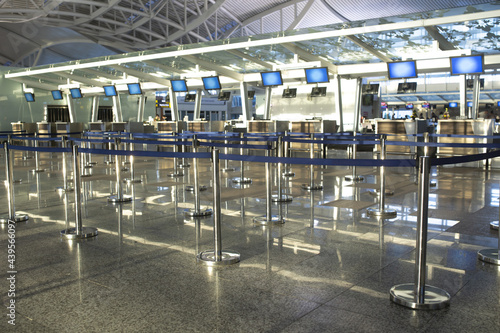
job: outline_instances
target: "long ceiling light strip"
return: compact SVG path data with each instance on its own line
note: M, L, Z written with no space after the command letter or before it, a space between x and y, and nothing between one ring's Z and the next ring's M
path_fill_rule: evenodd
M223 51L278 44L289 43L344 36L403 29L417 28L445 24L498 17L500 16L500 10L481 12L437 18L391 23L380 25L368 26L312 33L300 35L278 37L261 40L251 40L244 42L203 47L192 49L172 51L160 53L123 58L98 61L80 64L68 65L38 69L29 69L20 72L4 74L6 78L11 78L63 71L113 65L182 56Z

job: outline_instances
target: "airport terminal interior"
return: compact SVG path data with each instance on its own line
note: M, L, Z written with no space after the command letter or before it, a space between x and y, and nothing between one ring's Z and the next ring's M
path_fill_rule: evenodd
M256 0L242 7L240 0L76 1L31 2L27 5L8 0L0 3L0 41L0 87L0 179L5 185L0 192L0 292L3 311L0 332L348 332L500 332L500 308L500 139L500 52L498 45L500 2L475 0L399 3L352 0Z

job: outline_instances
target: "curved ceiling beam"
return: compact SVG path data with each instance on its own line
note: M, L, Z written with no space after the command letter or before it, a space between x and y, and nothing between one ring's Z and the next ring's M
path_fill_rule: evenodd
M294 21L288 26L287 30L292 30L296 28L302 21L309 10L312 6L314 4L315 0L308 0L308 1L304 7L301 11L300 14L295 17Z
M87 23L101 16L102 16L110 10L122 0L108 0L107 6L103 6L97 10L93 12L90 16L86 18L82 18L74 21L73 25L76 26L81 25L79 24Z

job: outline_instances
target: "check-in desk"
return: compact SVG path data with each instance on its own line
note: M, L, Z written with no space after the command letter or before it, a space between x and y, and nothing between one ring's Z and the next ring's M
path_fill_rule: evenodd
M417 138L414 136L408 136L410 135L423 133L427 131L427 120L423 119L406 120L376 119L375 126L375 134L387 134L387 141L417 142ZM416 154L416 146L406 146L386 145L386 153L401 154ZM380 149L377 145L376 149Z
M55 122L55 129L57 134L60 135L69 134L70 137L80 137L80 133L84 132L83 131L83 123L58 122Z
M194 132L209 132L210 130L210 122L208 121L198 121L194 120L196 121L187 121L186 125L187 131Z
M36 123L12 122L14 123L11 123L12 131L17 133L18 134L22 132L26 134L32 134L36 132L37 128L37 127Z
M185 122L181 121L156 121L154 124L156 131L156 132L165 134L166 133L179 133L186 129L185 124Z
M111 128L110 123L106 122L90 122L88 128L89 131L96 132L103 132L110 131Z
M290 121L289 126L289 131L293 133L310 133L308 134L317 133L335 133L337 130L336 120L306 120L304 121ZM289 145L291 150L304 150L308 151L310 148L310 144L293 142ZM315 150L319 151L322 149L320 145L315 145Z
M437 134L471 135L486 135L490 136L493 135L494 125L494 119L479 119L475 120L467 119L439 119L437 126ZM466 148L444 147L438 147L437 151L438 155L463 155L476 154L485 152L486 148ZM438 143L487 143L492 142L492 139L460 138L453 137L438 137Z
M288 126L289 122L288 121L274 120L253 120L247 122L247 133L267 133L284 132L288 130Z
M111 122L110 125L110 131L113 132L126 132L126 128L127 124L126 122Z

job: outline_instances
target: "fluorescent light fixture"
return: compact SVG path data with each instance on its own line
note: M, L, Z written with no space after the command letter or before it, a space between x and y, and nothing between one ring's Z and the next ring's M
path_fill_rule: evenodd
M215 71L190 71L192 72L187 72L183 74L181 74L181 78L200 78L204 77L217 76L217 72Z
M322 65L320 61L316 61L312 62L302 62L287 64L277 65L273 65L273 70L284 70L301 69L317 67L321 67Z

